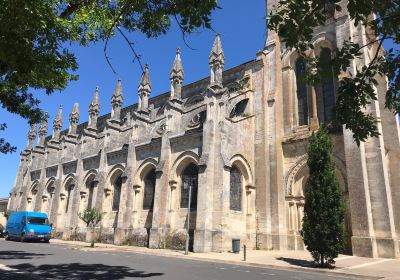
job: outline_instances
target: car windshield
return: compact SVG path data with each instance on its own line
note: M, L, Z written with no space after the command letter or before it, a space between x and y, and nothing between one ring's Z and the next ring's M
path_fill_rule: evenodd
M47 218L39 217L28 217L28 222L29 224L42 225L48 225L48 220Z

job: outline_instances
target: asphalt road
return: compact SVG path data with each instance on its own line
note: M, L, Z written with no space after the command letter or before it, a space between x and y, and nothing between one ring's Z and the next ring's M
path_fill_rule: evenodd
M322 279L326 280L337 279L347 279L349 278L329 277L325 274L319 274L252 267L181 259L177 258L140 254L128 252L100 251L89 251L73 250L65 245L37 243L24 243L0 240L0 279L8 280L19 279L66 279L70 280L81 279L87 280L96 279L102 280L119 279L131 279L144 278L158 280L213 280L217 279L238 280L256 280L260 279L289 280L296 279L313 280Z

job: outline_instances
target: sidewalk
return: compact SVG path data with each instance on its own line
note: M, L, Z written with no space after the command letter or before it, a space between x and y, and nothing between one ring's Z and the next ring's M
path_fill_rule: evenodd
M142 247L124 246L96 243L95 248L90 248L88 243L73 241L68 241L52 239L51 244L65 244L74 249L96 251L122 251L136 253L149 254L168 257L183 258L195 260L218 262L239 265L243 265L273 268L287 270L300 270L310 272L323 273L327 273L331 275L338 275L366 279L400 280L400 260L388 259L375 259L352 256L340 255L336 262L336 268L332 269L321 269L313 267L312 259L308 251L274 251L252 250L247 250L247 261L243 261L243 251L239 254L227 253L189 253L189 255L184 255L185 252L165 249L150 249Z

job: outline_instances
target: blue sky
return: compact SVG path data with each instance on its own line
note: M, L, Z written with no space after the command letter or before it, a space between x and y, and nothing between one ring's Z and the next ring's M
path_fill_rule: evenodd
M116 37L109 42L109 55L112 59L112 63L118 74L114 74L105 60L103 50L104 44L100 43L85 48L72 46L73 51L77 57L80 66L77 73L80 77L78 81L70 83L68 87L62 92L57 92L50 96L46 96L43 92L37 92L37 96L42 101L41 108L49 112L49 134L52 130L52 123L57 111L59 104L63 104L63 129L68 128L68 117L75 102L80 104L80 123L88 120L87 110L96 86L100 86L101 115L110 112L111 108L110 102L112 93L118 79L122 79L122 83L125 100L124 107L137 102L137 87L140 79L141 71L137 63L132 63L132 55L125 42L121 37ZM142 56L143 63L148 63L150 68L150 77L152 84L152 97L170 90L169 74L175 54L176 47L180 47L183 65L185 72L185 85L209 75L208 57L215 35L213 31L207 30L201 30L187 38L188 44L196 50L188 49L183 41L181 33L177 26L173 26L169 33L156 39L148 39L140 34L129 34L130 39L135 42L135 48ZM261 0L246 1L246 6L242 0L220 0L219 4L222 9L216 10L212 16L214 30L220 33L225 54L225 69L229 68L255 58L256 52L263 48L265 40L265 1ZM19 148L16 153L6 155L0 154L0 197L7 197L14 183L19 163L19 154L26 144L29 127L25 120L0 108L0 121L8 123L8 129L0 135Z

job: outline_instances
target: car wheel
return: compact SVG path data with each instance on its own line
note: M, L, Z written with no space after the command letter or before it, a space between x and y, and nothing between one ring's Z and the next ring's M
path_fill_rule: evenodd
M5 240L9 241L10 239L8 232L7 231L4 235Z
M50 243L49 240L50 239L44 239L44 243Z
M20 240L22 242L26 242L26 238L25 238L24 234L22 234Z

